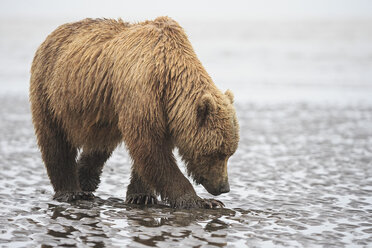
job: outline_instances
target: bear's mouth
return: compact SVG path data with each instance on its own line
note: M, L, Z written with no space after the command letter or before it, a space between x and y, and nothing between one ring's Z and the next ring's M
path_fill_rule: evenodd
M217 185L215 185L211 183L206 179L202 177L200 177L198 181L209 193L215 196L217 196L223 193L226 193L230 191L230 187L228 181L225 182Z

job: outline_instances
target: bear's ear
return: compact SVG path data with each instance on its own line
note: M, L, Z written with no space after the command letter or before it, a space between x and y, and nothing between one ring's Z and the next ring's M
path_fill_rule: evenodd
M234 95L232 91L228 89L229 90L226 90L225 94L228 98L230 100L231 104L234 103Z
M203 121L212 113L217 109L217 105L211 94L205 94L200 98L197 109L198 117L202 118L201 119L201 121Z

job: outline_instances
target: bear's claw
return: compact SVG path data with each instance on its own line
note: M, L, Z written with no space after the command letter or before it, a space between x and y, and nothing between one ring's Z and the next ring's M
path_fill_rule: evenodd
M157 204L158 202L156 196L152 195L142 194L130 194L132 195L127 196L125 202L127 204L148 205L151 204Z
M223 208L225 206L224 203L218 200L212 199L202 199L204 202L204 207L207 208L211 208L209 209L216 208Z
M94 199L94 194L91 192L56 192L53 198L55 200L62 202L70 202L78 200L90 200Z
M188 209L195 208L203 208L207 209L222 208L225 206L221 201L213 199L204 199L197 196L191 196L191 197L186 195L186 196L181 197L174 201L169 202L171 207L174 208Z

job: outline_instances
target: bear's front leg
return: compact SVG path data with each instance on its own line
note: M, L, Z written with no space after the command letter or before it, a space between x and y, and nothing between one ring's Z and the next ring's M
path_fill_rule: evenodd
M134 161L133 170L144 183L148 185L161 195L162 200L166 201L172 208L209 208L224 207L223 203L219 201L211 199L203 199L198 196L191 184L179 169L174 158L171 147L166 145L160 146L157 144L149 144L145 147L143 142L137 149L130 149L130 152Z
M157 198L153 189L152 191L149 186L133 171L132 172L130 185L129 183L126 196L126 200L125 202L129 204L140 204L138 205L145 204L143 205L152 204L157 204Z

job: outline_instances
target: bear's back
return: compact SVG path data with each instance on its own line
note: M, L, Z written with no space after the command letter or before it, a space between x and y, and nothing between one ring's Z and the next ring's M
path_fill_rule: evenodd
M129 24L124 22L120 19L118 21L110 19L92 19L89 18L76 22L64 24L60 26L50 34L42 44L41 44L36 53L32 65L31 72L37 74L38 70L43 72L43 77L47 79L54 70L56 62L60 60L61 56L67 53L80 50L86 46L96 46L105 43L130 26Z
M101 55L106 43L111 40L117 35L126 30L130 25L120 20L102 19L84 19L84 20L72 23L68 23L60 26L50 34L37 50L31 67L30 99L34 106L41 106L38 111L48 111L70 131L76 131L71 137L77 140L85 140L85 142L90 139L87 135L89 129L98 126L108 126L115 125L117 121L114 112L113 106L104 101L103 97L110 98L110 86L106 85L105 74L98 75L97 73L103 69L98 66L103 64L104 59ZM116 128L111 128L110 132L95 133L95 136L108 137L104 139L113 139L112 137L119 137ZM87 132L80 132L85 129Z

